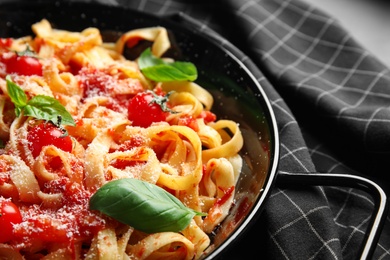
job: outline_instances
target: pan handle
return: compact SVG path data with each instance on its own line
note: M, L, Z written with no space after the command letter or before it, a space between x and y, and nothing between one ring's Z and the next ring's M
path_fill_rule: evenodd
M356 188L367 192L374 198L374 210L370 222L370 232L365 234L364 245L360 259L371 259L380 236L387 214L388 209L387 196L381 187L374 182L366 178L354 175L346 174L320 173L292 173L279 171L277 179L278 186L291 186L291 182L295 185L312 186L340 186Z
M278 186L282 185L290 187L292 182L294 185L327 186L340 186L357 188L365 191L371 194L375 201L374 210L370 223L370 231L368 235L366 233L364 241L365 245L361 255L361 260L371 259L378 240L385 221L388 209L386 194L380 186L370 180L360 176L345 174L317 173L292 173L279 171L277 175L277 180ZM209 32L212 30L203 25L198 21L181 12L165 16L165 19L169 19L175 22L186 23L188 25L198 29L204 33L206 33L210 40L214 40L218 43L225 42L218 34Z

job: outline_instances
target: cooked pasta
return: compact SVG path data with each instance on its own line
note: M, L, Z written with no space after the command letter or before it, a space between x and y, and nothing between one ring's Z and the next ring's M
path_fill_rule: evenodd
M10 234L0 236L0 257L7 256L17 259L199 259L211 243L209 236L228 214L234 198L234 189L240 173L242 161L239 152L243 145L243 140L238 124L230 120L218 120L212 112L213 98L209 92L194 82L188 80L164 81L152 80L143 73L137 60L125 59L124 50L142 41L151 41L151 53L157 58L167 62L173 62L162 56L171 46L166 29L161 27L143 28L126 32L115 43L103 42L101 32L95 28L88 28L80 32L74 32L52 28L48 20L43 20L31 26L35 36L0 40L0 183L0 221L6 221L7 213L1 211L7 203L13 203L20 212L21 220L12 222ZM98 211L89 209L90 198L106 183L124 178L133 178L153 184L164 189L177 198L187 207L203 214L194 216L184 230L147 233L118 221ZM61 117L55 122L32 116L24 110L18 110L7 85L15 83L26 95L27 101L42 96L54 98L64 107L74 120L75 124L61 124ZM142 93L153 93L154 97L164 98L168 109L164 113L164 120L156 120L146 126L139 125L129 116L132 99ZM50 126L63 134L54 141L54 137L41 137L43 129ZM39 63L31 65L28 61L14 68L10 62L21 57L34 58ZM152 116L146 113L140 119Z

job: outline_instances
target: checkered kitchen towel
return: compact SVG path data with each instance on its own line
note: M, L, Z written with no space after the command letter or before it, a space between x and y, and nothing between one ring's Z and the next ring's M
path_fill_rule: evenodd
M358 44L340 25L337 20L306 3L298 0L130 0L87 0L92 2L123 7L158 15L168 15L180 13L182 18L196 21L206 30L213 31L241 50L241 60L258 71L256 76L270 99L276 116L280 134L281 150L279 172L310 172L350 173L365 176L381 184L388 191L390 184L385 181L389 170L387 159L390 155L390 70ZM228 259L352 259L358 258L374 202L371 196L357 189L338 187L276 187L272 191L260 219L229 253ZM372 258L377 259L390 259L390 222L388 217Z
M390 70L358 44L340 25L338 21L308 4L297 0L215 0L211 1L149 0L130 1L112 0L109 4L117 5L159 15L165 15L180 12L202 24L204 28L213 30L240 49L243 53L242 60L250 59L261 71L257 77L270 99L275 112L280 133L281 151L279 170L285 172L321 172L350 173L366 176L388 188L383 168L388 169L387 159L390 155ZM360 190L338 187L281 188L275 187L260 220L229 254L229 259L353 259L359 258L361 245L373 206L372 198ZM390 259L390 223L388 217L374 255L373 259Z

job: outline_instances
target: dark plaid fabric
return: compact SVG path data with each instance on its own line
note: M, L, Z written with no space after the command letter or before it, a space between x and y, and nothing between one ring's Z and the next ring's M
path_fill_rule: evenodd
M256 65L260 72L256 77L270 98L278 123L281 145L280 172L320 172L357 174L374 180L387 189L386 176L389 172L387 162L390 155L390 73L388 68L382 64L357 42L340 25L337 20L305 2L288 0L256 0L184 1L175 0L165 1L152 0L128 1L117 0L109 3L159 15L166 15L180 12L202 24L204 28L213 30L244 52L241 58L244 63L249 59ZM339 187L280 188L276 186L267 202L266 208L258 222L230 253L232 259L357 259L370 217L374 202L370 195L356 189ZM388 217L374 255L373 259L390 259L390 225Z
M380 184L387 192L390 186L386 177L389 173L388 160L390 153L390 69L382 64L345 31L337 20L305 2L296 0L110 0L97 0L92 2L129 8L157 15L172 15L180 12L185 19L191 19L201 24L204 30L213 31L242 52L240 58L247 66L255 66L258 71L256 76L270 99L277 119L281 145L279 171L291 173L327 172L332 173L346 173L364 176ZM354 259L359 257L361 243L366 231L374 204L373 198L369 194L357 189L334 186L330 187L276 187L267 201L266 207L259 220L229 253L228 259ZM373 259L390 259L390 224L388 216L374 255Z
M280 172L316 172L347 173L366 176L387 188L386 177L387 159L390 155L390 70L357 43L340 25L337 20L304 2L287 0L259 0L181 1L177 0L163 1L154 0L128 1L117 0L109 3L159 15L167 15L180 12L202 24L206 30L211 29L241 50L243 54L241 58L244 63L249 59L256 65L260 72L256 77L270 98L278 123L281 145ZM373 200L370 195L356 189L339 187L280 188L276 186L267 202L266 208L258 222L230 253L231 259L357 259L373 207ZM373 259L390 259L390 225L388 217Z

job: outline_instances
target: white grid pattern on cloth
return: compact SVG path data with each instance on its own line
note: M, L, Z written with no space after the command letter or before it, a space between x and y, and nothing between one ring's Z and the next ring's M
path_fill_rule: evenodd
M282 243L278 242L278 235L282 233L283 231L287 231L292 228L299 223L304 222L308 229L320 243L320 244L315 251L311 251L305 259L313 259L317 256L320 251L325 250L329 252L333 259L338 259L337 253L335 253L334 248L328 246L333 243L339 244L339 239L336 237L332 237L325 240L322 236L321 231L316 229L318 225L310 220L310 215L314 215L320 211L327 211L329 207L325 206L320 206L303 210L300 205L303 205L296 202L294 198L285 190L281 189L277 189L270 197L270 199L275 199L276 196L282 196L289 201L295 210L291 212L295 217L284 223L276 230L272 232L269 230L270 239L272 240L285 257L285 259L291 259L285 251L285 245L282 247ZM313 239L313 236L310 237Z
M356 45L351 45L350 41L351 39L348 34L344 35L339 42L326 41L321 38L330 26L338 25L334 19L325 16L311 15L310 8L306 9L300 9L293 5L288 7L302 14L301 21L307 18L316 19L319 17L324 21L322 29L314 38L312 34L303 34L299 29L281 21L274 13L280 14L284 11L287 5L281 3L279 8L272 10L266 18L253 16L245 12L246 9L255 8L261 9L260 13L267 13L266 8L262 6L255 6L258 2L251 1L238 10L236 14L246 20L248 25L252 25L252 28L248 29L247 34L251 37L247 40L254 45L252 46L254 53L258 53L262 61L268 61L281 71L277 72L275 78L282 78L285 73L297 74L302 80L290 82L290 86L296 87L296 91L304 92L308 89L316 90L318 95L313 97L316 98L316 106L322 105L320 102L323 96L328 96L334 100L330 103L337 102L341 108L334 114L329 116L343 120L350 118L354 120L366 122L365 129L363 135L368 136L367 129L372 121L380 121L387 122L387 118L375 118L379 111L388 110L388 106L375 109L368 118L366 115L345 115L342 113L352 108L359 108L368 96L388 98L388 94L377 92L372 89L377 86L378 79L387 80L389 79L388 69L386 68L381 71L373 71L362 68L361 64L368 59L372 58L368 52ZM312 50L317 48L318 44L333 48L334 50L330 55L330 59L324 62L311 58L310 54ZM333 63L339 59L339 55L347 51L358 54L355 63L348 67L343 67ZM289 42L292 34L312 43L306 52L294 49ZM371 83L365 86L359 86L363 89L358 88L354 85L348 85L351 78L358 76L371 77ZM287 31L294 32L279 38L266 24L273 22ZM281 48L298 58L292 63L286 63L282 56L274 56L278 49ZM307 70L302 70L297 66L302 61L313 64L321 68L315 73L308 73ZM253 38L264 38L265 35L272 39L272 44L266 45L270 48L260 48L254 43ZM338 92L340 89L361 95L356 100L346 100L338 96ZM345 74L341 77L336 78L339 82L332 82L333 78L328 78L322 75L329 71L333 71ZM366 232L358 226L347 237L352 238L358 229L360 234ZM343 163L335 159L335 163L330 169L331 171L339 168ZM343 247L343 251L348 249L350 239L347 239ZM323 84L319 86L312 83L311 79L317 80L314 83L322 82ZM361 225L366 225L367 218L362 220ZM277 111L276 103L272 102L273 108ZM286 152L282 150L281 160L283 160L284 152ZM287 146L282 141L282 148ZM287 124L281 126L283 131ZM332 158L331 154L325 156ZM299 27L303 23L297 23ZM390 256L384 252L384 256ZM293 158L300 158L298 155ZM324 88L323 85L330 88ZM278 243L279 248L282 246Z
M336 224L348 234L347 239L342 247L342 251L351 250L348 243L354 236L363 237L366 231L365 226L370 219L370 215L360 218L361 223L357 225L355 224L345 223L343 218L350 213L345 213L345 210L352 199L363 201L372 206L375 205L371 196L358 190L352 188L334 187L325 187L325 192L337 192L345 195L345 199L342 201L335 207L334 220ZM322 144L317 144L316 147L309 148L309 150L311 157L318 161L328 162L321 166L324 172L335 173L345 172L348 173L354 173L351 169L336 158L331 155ZM390 257L390 249L388 241L381 239L377 245L376 252L376 259L386 259ZM386 225L389 225L390 221L390 217L386 216ZM384 251L381 254L380 250ZM347 229L351 230L349 233Z

